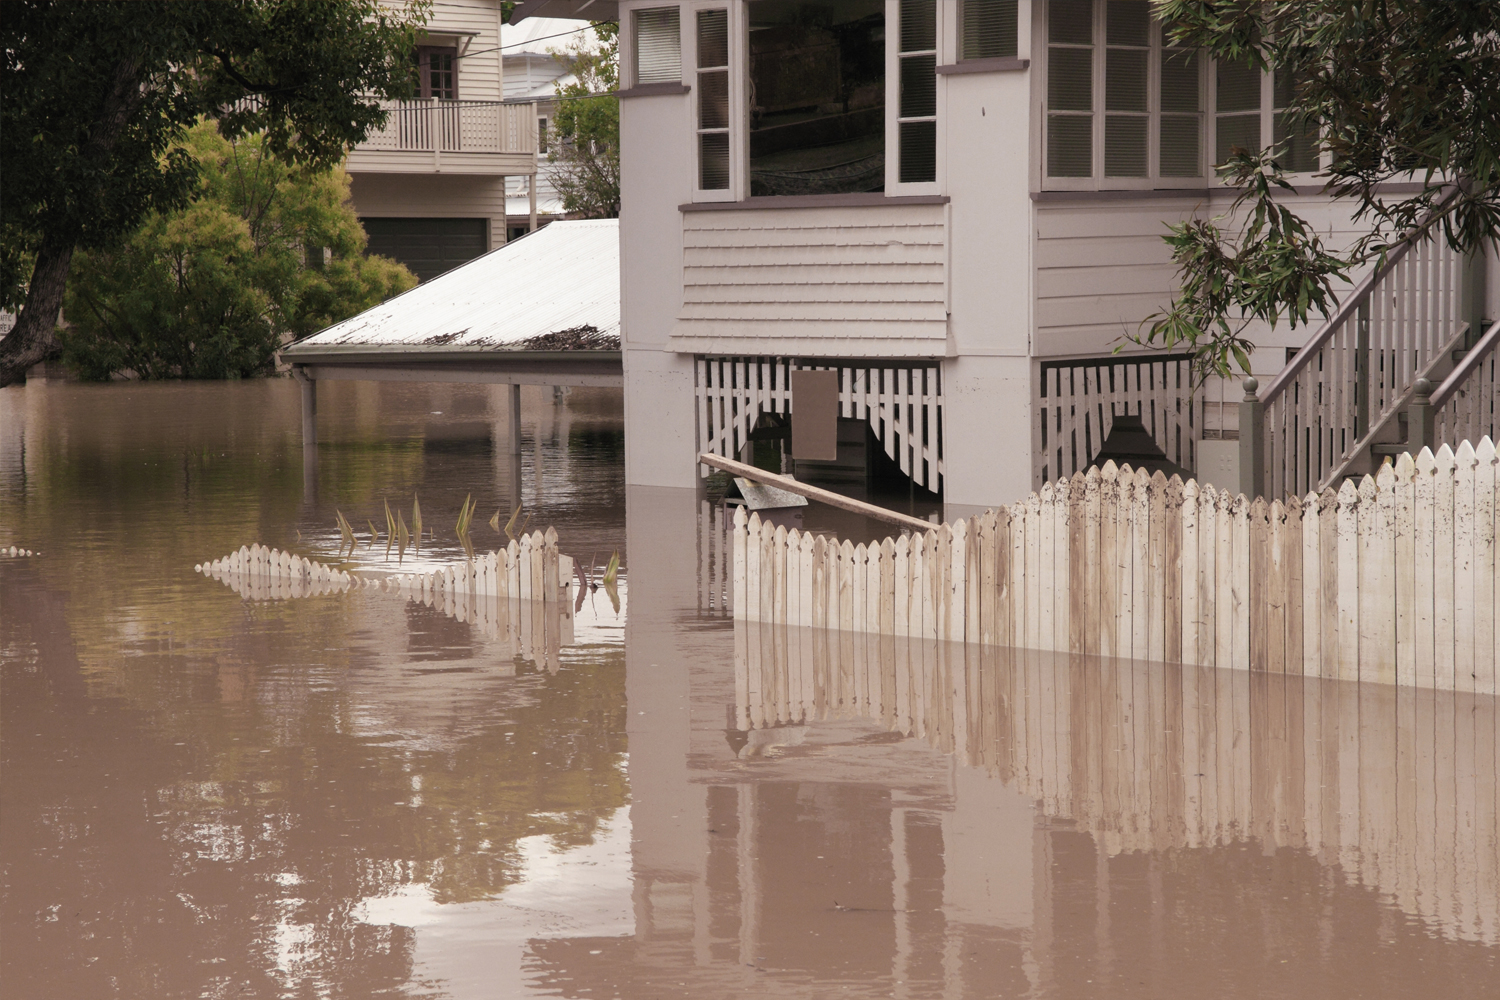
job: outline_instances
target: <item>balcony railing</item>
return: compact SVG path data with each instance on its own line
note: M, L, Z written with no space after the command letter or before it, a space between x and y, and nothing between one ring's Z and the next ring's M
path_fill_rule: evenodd
M537 116L535 103L512 103L430 99L382 103L390 114L384 127L371 133L358 148L362 150L509 154L530 154L536 151Z

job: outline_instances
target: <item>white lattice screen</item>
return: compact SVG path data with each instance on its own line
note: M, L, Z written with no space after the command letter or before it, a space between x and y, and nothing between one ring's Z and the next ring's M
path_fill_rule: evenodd
M917 484L937 493L943 477L941 438L943 399L939 366L926 364L840 366L836 361L759 357L700 357L695 361L699 451L737 459L762 413L790 414L793 405L789 373L794 370L838 370L841 416L867 420L886 453Z

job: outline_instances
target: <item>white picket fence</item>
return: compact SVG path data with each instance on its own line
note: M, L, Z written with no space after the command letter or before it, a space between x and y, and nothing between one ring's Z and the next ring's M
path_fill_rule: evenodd
M734 624L738 729L751 731L748 746L795 742L823 720L864 719L925 741L968 766L985 770L1037 804L1044 826L1058 820L1090 835L1105 855L1254 843L1267 852L1283 847L1319 859L1349 880L1378 892L1434 934L1453 940L1500 944L1500 819L1495 798L1500 715L1494 697L1339 681L1293 674L1261 673L739 621Z
M735 518L733 604L735 618L849 631L1358 680L1492 694L1496 691L1497 631L1496 449L1488 437L1478 445L1407 455L1357 484L1272 504L1109 464L1042 487L1022 502L928 531L861 546L805 534L738 513Z
M502 643L501 658L513 655L538 662L554 672L559 664L559 649L573 642L572 558L558 552L556 529L549 528L513 539L505 549L481 554L423 573L376 574L369 571L350 572L301 556L258 544L244 547L219 560L196 565L194 570L225 584L249 600L284 600L359 589L376 589L399 594L480 629L481 633Z

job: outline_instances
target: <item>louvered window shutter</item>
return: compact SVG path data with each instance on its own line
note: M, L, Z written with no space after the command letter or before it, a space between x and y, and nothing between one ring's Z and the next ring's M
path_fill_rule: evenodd
M728 13L725 8L698 11L696 20L697 68L696 72L700 171L699 186L701 190L727 190L730 185L729 88Z
M635 35L635 85L681 81L681 45L679 11L676 6L640 10L634 13Z
M1105 127L1105 175L1111 177L1146 177L1148 173L1148 67L1150 56L1150 9L1147 0L1110 0L1106 8Z
M1047 154L1047 175L1053 177L1088 177L1092 175L1093 151L1093 0L1052 0L1048 7Z
M965 60L1012 57L1017 56L1017 0L962 0L960 15L960 59Z
M1261 150L1261 71L1247 62L1219 61L1216 71L1217 82L1215 163L1225 163L1235 146L1254 152Z
M936 0L901 0L899 8L900 24L899 77L900 95L898 120L899 140L898 176L900 184L936 181Z
M1163 27L1160 69L1159 175L1163 177L1185 178L1202 176L1201 139L1203 124L1201 90L1202 56L1196 49L1172 47Z
M1295 124L1285 109L1295 98L1297 81L1292 73L1279 69L1273 73L1273 104L1274 108L1273 141L1277 147L1277 155L1284 169L1290 172L1315 172L1319 167L1318 130L1307 123Z

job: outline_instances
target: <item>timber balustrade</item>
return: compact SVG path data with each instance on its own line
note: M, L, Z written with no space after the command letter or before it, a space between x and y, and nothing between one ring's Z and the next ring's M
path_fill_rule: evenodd
M1358 482L1272 503L1107 463L1043 487L1023 501L971 518L861 546L786 528L738 510L734 523L732 609L737 619L864 633L1211 666L1492 694L1497 690L1497 451L1488 436L1478 444L1403 455Z
M249 600L281 600L362 589L375 589L397 593L478 628L488 637L514 644L514 654L556 670L559 647L573 642L572 558L558 551L556 530L550 528L513 539L505 549L484 553L426 572L383 574L344 571L327 564L258 544L247 546L220 559L195 566L195 571L218 580Z

